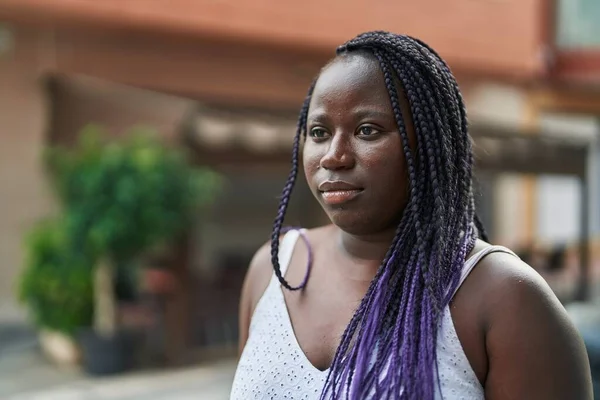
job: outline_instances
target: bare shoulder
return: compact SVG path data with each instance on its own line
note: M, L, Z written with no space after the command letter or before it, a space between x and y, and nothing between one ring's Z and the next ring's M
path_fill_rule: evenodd
M273 270L271 258L271 243L269 240L259 248L253 257L247 271L242 291L242 301L249 309L251 315L262 294L266 289L273 274ZM322 239L323 235L328 235L331 228L328 226L306 230L305 233L310 243L317 243ZM284 236L283 234L280 238L280 244Z
M249 310L251 315L258 301L266 289L272 275L271 248L271 243L270 241L263 244L255 253L249 265L244 282L242 290L242 301Z
M271 243L269 240L259 248L253 257L248 268L241 291L239 311L239 325L240 329L239 346L240 354L243 349L248 338L250 323L258 302L266 290L273 275L273 270L271 258ZM322 236L328 234L327 227L308 230L306 234L310 243L317 243ZM280 243L285 235L280 236Z
M486 398L570 399L591 399L591 380L588 360L583 342L562 305L544 279L532 268L516 257L508 253L494 252L483 259L473 273L477 284L485 294L481 299L481 314L485 333L485 343L488 356L488 373L486 381Z
M267 242L259 248L253 257L246 273L241 293L239 307L239 353L241 354L248 338L250 323L255 308L260 298L266 289L268 285L272 269L270 255L271 243Z
M488 314L487 328L492 328L496 317L508 314L518 319L529 311L544 311L539 317L558 319L570 324L568 316L564 308L547 283L533 268L513 255L505 252L493 252L481 260L480 264L474 271L477 276L478 285L482 286L486 295L482 305ZM522 321L527 324L538 322L537 318L532 321Z

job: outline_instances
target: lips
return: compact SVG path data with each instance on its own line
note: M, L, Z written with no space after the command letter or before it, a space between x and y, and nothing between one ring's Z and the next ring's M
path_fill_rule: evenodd
M351 201L362 193L363 189L351 183L343 181L324 181L317 187L325 203L331 205L339 205Z

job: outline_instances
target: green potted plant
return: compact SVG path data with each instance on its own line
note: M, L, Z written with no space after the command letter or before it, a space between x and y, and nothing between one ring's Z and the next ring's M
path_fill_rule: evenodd
M79 360L79 350L74 337L78 330L91 325L93 312L91 261L82 253L73 251L69 234L63 219L56 218L39 222L28 234L25 241L25 264L19 284L19 298L27 307L34 322L40 328L40 342L43 352L51 359L60 364L76 364Z
M115 269L128 265L135 265L134 260L157 246L174 241L195 219L201 207L211 202L218 191L220 177L210 169L192 167L182 150L164 145L153 132L142 128L135 129L120 140L107 141L103 131L97 127L88 127L82 134L76 148L56 148L49 152L48 160L53 173L57 191L62 202L68 227L75 241L74 245L96 260L94 271L94 294L95 300L93 329L81 336L85 367L90 373L101 374L119 372L127 366L127 334L118 329L114 284Z

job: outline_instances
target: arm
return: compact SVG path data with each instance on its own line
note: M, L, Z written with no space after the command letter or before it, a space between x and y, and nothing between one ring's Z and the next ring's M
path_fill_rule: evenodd
M531 268L514 257L504 254L496 254L485 262L493 272L493 278L486 302L486 348L488 356L488 373L485 385L486 399L569 400L583 400L592 399L591 375L586 351L580 336L571 322L566 312L545 281Z
M255 308L260 298L266 289L272 274L272 267L270 257L270 241L262 246L255 254L250 264L243 284L240 301L239 316L239 342L238 346L239 354L241 354L248 338L250 322Z

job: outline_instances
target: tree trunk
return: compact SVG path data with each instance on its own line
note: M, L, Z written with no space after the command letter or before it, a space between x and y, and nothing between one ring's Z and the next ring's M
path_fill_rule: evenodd
M110 262L106 260L102 260L96 268L94 279L94 292L95 299L94 322L95 331L99 336L109 337L114 335L116 331L116 303L114 289L114 269Z

